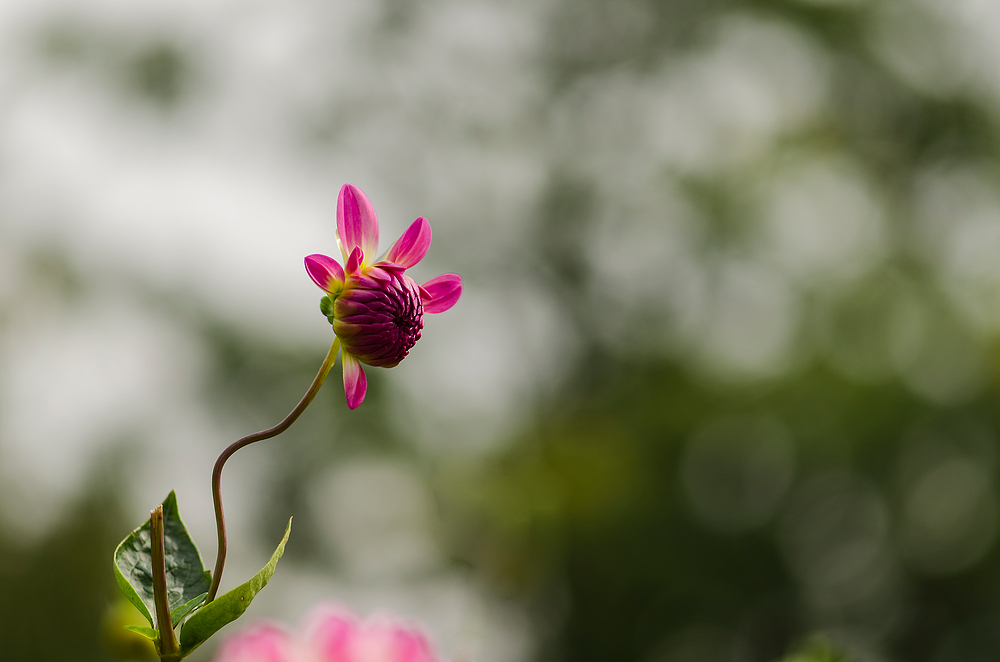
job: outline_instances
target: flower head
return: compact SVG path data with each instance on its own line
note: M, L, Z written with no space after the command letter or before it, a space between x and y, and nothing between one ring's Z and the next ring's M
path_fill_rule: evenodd
M315 283L326 292L321 302L321 310L327 316L342 347L345 392L349 409L355 409L365 398L367 382L362 363L374 366L393 367L405 357L421 335L424 313L439 313L447 310L456 303L462 292L462 278L456 274L443 274L419 286L405 271L419 262L429 250L432 235L430 225L424 217L418 217L381 258L376 258L379 232L375 211L365 194L356 186L345 184L340 190L337 207L337 235L344 267L334 258L319 253L305 257L306 270Z
M325 607L314 614L312 624L303 636L294 636L274 625L261 625L242 632L228 639L220 648L214 662L438 662L425 637L418 631L389 619L371 619L360 622L350 613L335 607Z

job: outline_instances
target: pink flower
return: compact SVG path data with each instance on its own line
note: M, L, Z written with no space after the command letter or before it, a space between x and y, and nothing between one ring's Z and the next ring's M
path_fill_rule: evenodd
M324 607L314 615L312 624L303 636L297 637L274 625L260 625L229 638L220 648L214 662L438 662L426 639L419 631L387 619L371 619L360 622L351 614L335 607Z
M315 283L328 294L321 300L321 309L328 318L342 346L345 393L349 408L354 410L364 399L368 383L361 363L374 366L393 367L401 361L420 337L423 326L423 313L443 313L456 303L462 292L462 278L456 274L443 274L419 286L404 272L423 258L430 246L432 233L428 220L418 217L381 258L376 258L378 243L378 221L373 207L363 192L355 186L346 184L340 190L337 208L337 234L344 265L327 255L315 254L305 258L306 270Z

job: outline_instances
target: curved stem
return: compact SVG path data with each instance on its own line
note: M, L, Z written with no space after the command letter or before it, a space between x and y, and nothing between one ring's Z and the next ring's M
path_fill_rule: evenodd
M211 602L217 595L221 581L227 553L227 536L221 494L221 478L223 467L230 457L242 448L255 442L271 438L283 432L291 426L312 401L318 392L334 363L340 347L339 339L335 338L323 363L307 392L293 410L279 423L273 427L244 437L227 447L218 457L213 471L212 486L218 534L218 554L210 588L205 604Z

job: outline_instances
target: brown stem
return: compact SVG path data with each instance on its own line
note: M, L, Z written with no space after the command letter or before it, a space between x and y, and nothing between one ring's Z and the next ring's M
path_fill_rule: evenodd
M218 555L210 589L205 604L211 602L217 595L220 585L227 552L227 539L221 494L221 478L224 465L233 454L247 445L276 436L291 426L316 396L335 360L340 347L339 339L335 339L321 367L308 390L296 407L279 423L273 427L244 437L227 447L218 458L213 471L212 485L218 535Z
M160 644L160 656L162 660L175 659L178 652L178 643L171 623L166 580L163 506L159 505L151 512L150 521L152 569L153 587L156 618Z

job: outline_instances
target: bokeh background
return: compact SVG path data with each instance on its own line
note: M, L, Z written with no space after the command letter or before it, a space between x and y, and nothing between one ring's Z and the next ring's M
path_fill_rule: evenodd
M343 182L358 184L376 205L385 247L419 214L431 219L435 241L416 278L456 270L466 281L457 307L427 320L424 337L398 368L371 371L367 402L349 413L336 377L288 434L239 453L227 468L225 490L232 542L224 589L259 569L294 513L292 540L272 582L233 631L263 617L299 623L315 604L332 600L365 614L390 610L425 628L442 654L457 662L774 662L778 659L937 662L995 661L1000 647L999 451L1000 440L1000 6L988 0L241 0L151 2L7 0L0 4L0 637L4 660L142 660L143 648L118 626L138 616L120 603L111 571L112 548L172 489L207 562L216 554L209 481L213 459L231 440L280 421L308 386L332 339L301 257L334 252L336 193ZM194 659L209 660L217 638Z

